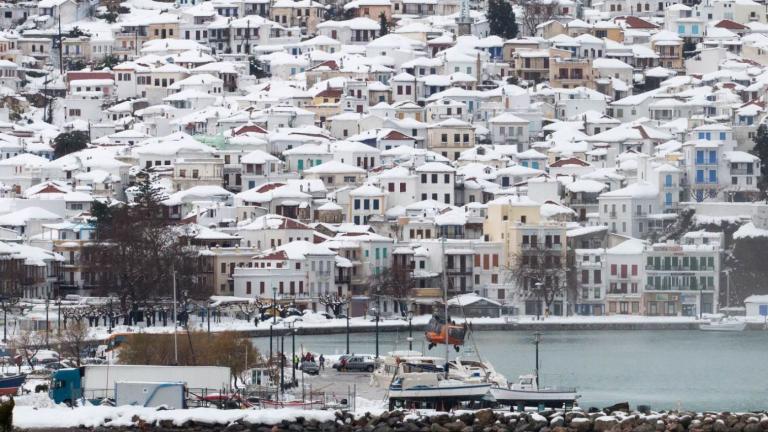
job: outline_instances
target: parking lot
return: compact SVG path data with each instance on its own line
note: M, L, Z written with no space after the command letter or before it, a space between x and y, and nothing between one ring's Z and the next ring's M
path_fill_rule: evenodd
M319 375L313 376L304 374L297 370L296 378L299 382L299 388L296 389L297 393L301 391L302 379L303 374L303 383L305 391L319 392L323 392L336 398L346 398L350 395L355 395L358 397L373 401L383 401L386 387L389 383L384 383L380 386L371 386L371 373L363 372L339 372L327 366ZM286 370L286 381L290 380L290 374L291 370L289 366Z

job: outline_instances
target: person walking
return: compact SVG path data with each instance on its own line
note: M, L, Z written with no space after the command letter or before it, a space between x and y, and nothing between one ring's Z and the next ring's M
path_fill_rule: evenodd
M319 359L319 366L321 370L324 370L325 360L325 359L323 355L324 354L320 354Z

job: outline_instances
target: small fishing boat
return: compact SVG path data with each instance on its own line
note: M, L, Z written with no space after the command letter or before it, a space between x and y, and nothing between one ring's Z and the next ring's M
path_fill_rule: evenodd
M706 323L699 324L699 329L703 331L735 332L739 332L745 330L747 326L746 321L742 321L733 319L718 318L720 319L714 319Z
M4 375L0 375L0 395L14 395L18 393L19 389L24 383L26 379L26 374L6 374Z
M491 387L491 393L496 402L506 405L514 406L529 407L533 406L537 407L542 405L549 408L561 408L565 406L573 406L580 396L574 388L539 387L537 376L533 374L521 375L518 382L507 387Z
M542 406L550 408L566 408L574 406L580 396L575 388L568 388L546 387L540 386L539 377L539 347L541 334L536 332L534 341L535 347L535 373L520 376L517 383L506 386L493 386L491 389L491 394L497 403L522 409L526 407L538 407Z

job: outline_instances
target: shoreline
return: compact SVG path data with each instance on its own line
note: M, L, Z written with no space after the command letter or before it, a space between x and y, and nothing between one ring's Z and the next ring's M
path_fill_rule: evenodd
M551 317L545 320L538 320L528 317L518 320L507 320L503 318L472 318L468 320L472 330L477 332L494 331L526 332L533 331L698 331L699 324L704 322L692 317L640 317L610 316L597 319L593 317ZM241 320L232 320L220 323L212 323L210 331L216 333L230 331L252 338L268 337L270 333L270 322L260 322L257 328L252 322ZM331 335L347 333L346 320L340 319L324 321L296 321L294 328L302 335ZM140 325L135 327L118 326L113 329L112 334L118 333L127 334L167 334L173 332L173 327L145 327ZM408 321L402 320L385 319L379 322L379 333L408 332ZM363 318L353 318L350 322L349 333L374 333L376 328L375 323ZM412 329L414 336L424 332L427 325L428 317L421 316L413 318ZM90 329L89 340L104 340L110 336L106 327L94 327ZM208 332L208 323L193 321L188 328L192 331ZM747 331L764 330L765 326L763 322L747 322ZM273 328L273 334L280 334L288 329L284 322L278 322Z

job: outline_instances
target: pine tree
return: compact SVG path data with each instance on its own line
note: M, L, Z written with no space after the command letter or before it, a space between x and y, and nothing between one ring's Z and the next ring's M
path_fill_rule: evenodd
M761 176L758 184L762 195L765 196L766 190L768 187L768 128L765 124L761 124L758 128L754 139L755 145L752 150L751 153L760 158L761 166L760 174Z
M488 6L487 17L489 24L491 34L499 36L505 39L511 39L516 37L518 33L518 27L513 9L511 3L507 0L489 0Z
M380 36L383 36L389 33L389 25L387 19L387 18L384 12L383 12L379 15L380 27Z
M82 150L88 147L89 136L88 132L76 130L71 132L65 132L58 135L54 140L54 158L59 158L68 154Z

